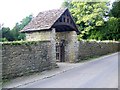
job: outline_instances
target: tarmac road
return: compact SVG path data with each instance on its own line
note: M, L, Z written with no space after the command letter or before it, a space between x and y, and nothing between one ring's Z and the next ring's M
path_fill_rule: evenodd
M111 55L107 57L101 58L97 58L99 59L91 62L89 62L87 63L74 68L65 72L64 72L52 77L44 79L31 83L29 83L29 84L18 87L19 88L118 88L118 52L117 54Z

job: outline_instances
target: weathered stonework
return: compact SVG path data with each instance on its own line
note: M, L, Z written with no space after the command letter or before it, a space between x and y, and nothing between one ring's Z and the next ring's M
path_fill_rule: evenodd
M32 32L26 33L26 40L29 41L50 41L51 40L52 32L50 31L40 31L38 32Z
M55 30L53 28L52 33L53 37L51 37L51 41L36 41L35 43L27 44L14 44L16 45L8 44L3 44L2 49L2 62L1 61L0 63L2 63L2 73L3 78L13 78L19 76L28 74L34 72L39 72L44 70L51 69L56 67L56 60L55 43L55 35L58 37L59 36L59 39L56 40L59 41L61 37L62 40L64 38L62 38L63 36L66 41L65 50L65 60L68 62L78 62L85 59L92 57L104 55L120 51L119 44L120 46L120 43L118 42L101 42L91 41L93 42L87 41L76 41L76 38L75 40L73 39L77 37L76 36L74 32L61 33L57 33L55 34ZM70 37L69 35L73 35L74 38ZM58 35L62 34L61 36Z
M77 41L77 36L76 31L68 31L60 32L56 32L55 29L53 29L49 31L33 32L35 34L31 34L35 37L33 38L27 38L28 40L32 40L36 39L36 41L39 40L47 40L45 41L50 40L51 42L53 47L52 48L53 51L51 52L53 56L54 60L52 61L56 61L56 53L55 51L56 43L60 43L62 41L60 40L65 40L65 62L77 62L82 59L85 59L89 57L99 56L104 55L110 53L116 52L118 47L118 43L114 42L106 42L102 41L104 42L88 41ZM42 37L42 39L39 38ZM40 34L37 34L38 33ZM50 34L47 34L48 33Z
M56 36L55 28L52 28L50 40L51 40L51 47L52 45L51 50L52 50L51 53L52 58L51 63L54 62L52 63L56 62L56 44L55 40Z
M51 56L53 56L51 52L54 50L52 50L52 46L51 42L47 41L43 41L41 42L37 42L29 45L29 44L13 45L9 45L3 44L2 51L2 70L3 78L11 78L19 76L28 74L32 72L37 72L49 69L55 68L56 64L54 61L51 60L55 59Z
M56 59L58 59L58 61L64 62L77 62L83 59L85 59L91 57L104 55L109 53L113 53L119 51L118 48L119 43L117 42L99 42L77 41L77 34L81 33L80 32L77 27L73 19L72 18L68 9L60 9L56 10L51 10L39 13L27 26L25 26L23 30L20 31L26 34L26 41L36 41L35 43L27 44L4 44L3 42L2 53L2 62L0 62L0 64L2 63L2 72L3 78L11 78L23 75L29 74L29 73L42 71L48 69L55 68L56 66ZM58 48L57 49L56 43L58 44ZM58 58L56 57L57 55L58 57ZM1 54L1 50L0 52ZM1 71L0 73L1 75Z
M60 40L65 40L65 61L69 62L73 62L78 59L76 57L75 53L76 55L78 48L77 50L78 47L76 43L78 43L77 39L77 35L75 31L66 31L64 32L56 32L56 43L58 43L62 41Z
M77 38L77 36L76 31L71 31L59 32L55 32L57 31L53 28L52 30L48 31L42 31L38 32L26 33L27 37L26 35L26 40L29 41L40 41L38 40L43 41L49 41L47 40L51 41L53 47L51 48L53 48L53 52L50 52L54 54L51 54L55 56L53 56L55 59L56 55L56 52L54 52L56 48L54 47L56 47L56 43L61 42L61 40L65 40L65 61L68 62L72 62L77 61L77 59L76 55L78 51L77 52L78 48L77 50L78 46L79 45L75 43L78 43Z
M78 55L77 53L78 57L79 62L81 60L82 60L95 57L98 56L106 55L106 54L118 52L120 51L120 45L119 47L120 43L118 42L114 42L100 41L101 42L97 41L79 41Z

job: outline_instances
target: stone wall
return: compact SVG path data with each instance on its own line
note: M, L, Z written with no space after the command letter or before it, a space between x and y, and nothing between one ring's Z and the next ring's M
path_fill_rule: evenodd
M53 52L52 47L52 45L50 41L40 41L38 42L31 42L9 43L3 43L2 48L2 70L3 78L11 78L19 76L28 74L34 72L42 71L48 69L54 68L56 65L55 61L53 61L53 56L51 52Z
M101 42L97 41L79 41L79 45L78 54L75 54L79 57L78 58L79 61L85 59L92 58L98 56L106 55L107 54L116 52L120 51L120 43L118 42L112 41L114 42L110 41L112 42L108 41L99 41Z
M55 32L52 31L56 29L52 28L52 30L42 31L36 32L32 32L26 33L26 40L29 41L49 41L47 40L52 41L52 46L54 46L54 48L52 47L53 48L53 53L56 53L54 51L55 51L55 47L56 43L61 42L61 40L65 40L65 61L68 62L66 61L70 62L74 62L74 60L77 60L76 53L78 52L77 49L78 51L77 47L78 49L78 44L75 43L78 43L77 38L77 36L76 31L72 31L58 32L55 31ZM56 57L56 54L54 54L53 58L54 57Z
M65 40L65 61L68 62L75 62L73 61L77 59L75 52L76 53L78 49L78 44L75 43L78 43L77 39L77 35L75 31L67 31L65 32L56 32L56 43L58 43L62 41L60 40Z
M48 30L46 31L32 32L26 33L26 40L29 41L46 41L44 40L49 41L51 40L52 32Z
M86 59L98 56L104 55L115 52L120 51L120 43L118 42L108 42L104 41L100 42L96 41L77 41L77 36L75 32L66 32L58 33L60 32L55 33L55 31L53 28L51 35L51 41L27 41L21 42L3 43L2 46L2 52L0 51L2 54L2 62L0 62L0 66L2 63L2 70L0 70L1 71L2 71L3 78L12 78L23 75L26 75L33 72L37 72L49 69L55 68L56 66L56 56L55 47L55 43L60 40L65 39L66 42L64 43L66 44L65 49L65 60L69 62L78 62L84 59Z

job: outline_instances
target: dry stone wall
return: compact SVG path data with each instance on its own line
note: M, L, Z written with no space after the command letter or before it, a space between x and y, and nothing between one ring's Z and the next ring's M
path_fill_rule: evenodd
M27 41L20 43L3 43L2 46L2 62L0 62L0 64L2 67L2 75L3 78L12 78L23 75L26 75L30 73L36 72L40 72L45 70L54 68L57 66L56 63L56 59L55 54L56 56L55 47L55 43L56 41L54 40L55 36L51 41L33 41L25 42ZM65 50L66 50L65 53L66 58L70 59L65 61L72 62L78 62L84 59L87 59L92 57L105 55L111 53L117 52L120 51L120 43L118 42L110 42L102 41L104 42L90 41L79 41L79 42L73 39L70 39L71 42L70 43L66 45ZM74 35L73 33L72 35ZM0 73L1 75L1 71ZM54 33L54 30L53 31Z
M51 46L52 48L51 42L47 41L43 41L39 42L32 42L21 44L18 43L14 45L12 44L6 44L4 43L2 47L2 72L3 78L12 78L23 75L29 74L29 73L41 71L54 68L56 65L55 61L51 61L53 60L52 53L51 54L52 49Z
M79 41L79 43L78 54L76 54L78 57L78 61L85 59L92 58L98 56L106 55L107 54L116 52L120 51L120 43L119 42L111 41L112 42L108 41L99 41L101 42L97 41Z

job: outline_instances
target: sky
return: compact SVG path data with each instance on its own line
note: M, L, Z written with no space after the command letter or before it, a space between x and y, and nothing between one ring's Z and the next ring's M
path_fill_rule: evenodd
M3 24L4 27L10 27L12 29L15 25L16 23L21 21L22 19L31 14L34 16L35 16L41 11L43 11L53 9L60 8L62 3L65 0L0 0L0 24ZM115 0L110 0L113 1Z
M0 25L1 23L4 24L5 27L8 27L13 28L17 22L21 21L22 19L31 14L33 14L35 17L40 11L44 11L47 10L60 8L61 5L64 0L0 0Z

